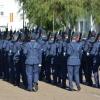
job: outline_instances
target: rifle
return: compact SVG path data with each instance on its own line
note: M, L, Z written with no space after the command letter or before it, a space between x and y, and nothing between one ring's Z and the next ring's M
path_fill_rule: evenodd
M81 30L80 35L78 42L80 42L82 36L82 32Z
M12 30L10 30L10 40L12 40L12 35L13 37L12 33L13 35Z
M59 32L59 35L63 35L60 33L62 33L61 29Z
M17 43L18 41L21 37L21 33L20 32L17 39Z
M38 28L37 26L36 31L36 35L38 32L39 26Z
M39 38L38 36L37 41L41 36L41 29L39 32Z
M56 41L57 32L56 34L55 32L54 41L53 43L57 42Z
M91 28L90 28L87 38L88 40L90 38L91 34Z
M25 27L25 42L29 41L28 40L28 35L27 30L28 32L27 27Z
M62 32L62 40L64 43L64 36L65 32ZM63 56L64 49L63 44L61 50L62 50L61 53Z
M62 39L64 43L64 36L65 32L62 32Z
M72 34L76 33L73 31L71 36L72 36L74 35ZM72 41L72 37L71 38L71 42Z
M51 33L50 31L47 37L47 40L45 41L48 41L50 37Z
M6 31L4 33L4 39L6 39L8 31L8 28L6 28Z
M71 35L71 29L69 29L69 31L68 38L66 42L69 43L70 43Z

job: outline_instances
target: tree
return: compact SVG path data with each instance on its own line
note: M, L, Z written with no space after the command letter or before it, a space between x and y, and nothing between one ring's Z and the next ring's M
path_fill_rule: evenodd
M65 27L69 25L68 24L69 22L72 26L73 27L74 27L76 23L78 18L83 17L86 13L86 11L83 6L85 0L15 0L19 2L19 4L23 3L22 9L24 9L26 14L26 16L29 20L29 23L32 24L34 23L38 25L38 26L42 26L46 27L48 26L48 28L47 29L51 27L52 30L53 28L53 21L55 22L54 27L56 27L57 25L58 28L63 26L64 25ZM56 21L56 19L59 19L61 22L59 25ZM49 23L51 25L48 25Z
M100 22L100 16L99 18L100 14L100 0L84 0L83 6L86 11L86 15L88 15L92 14L94 22L97 24L99 24Z

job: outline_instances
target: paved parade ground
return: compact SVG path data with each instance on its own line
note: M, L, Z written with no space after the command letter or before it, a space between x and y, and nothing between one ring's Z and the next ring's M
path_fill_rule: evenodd
M86 86L84 82L84 85L81 84L81 86L82 90L78 92L78 91L72 91L72 92L67 90L67 87L66 90L61 88L60 89L60 84L59 87L54 86L50 84L48 84L45 82L39 82L39 88L38 92L29 92L25 90L23 85L24 84L20 83L20 87L16 87L9 83L4 81L1 78L0 81L0 100L100 100L100 89L99 89L92 87ZM76 86L74 83L74 89L76 90ZM68 86L68 81L66 81L66 82Z

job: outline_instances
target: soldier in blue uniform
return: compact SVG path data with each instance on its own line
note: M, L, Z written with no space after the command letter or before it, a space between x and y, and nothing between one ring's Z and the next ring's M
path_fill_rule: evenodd
M2 71L3 73L3 63L4 65L3 60L3 53L4 55L3 49L4 37L4 32L1 32L0 37L1 38L0 41L0 76L4 75L3 74ZM4 78L5 80L5 77Z
M20 75L22 71L21 60L20 58L21 54L20 56L21 47L21 43L22 42L18 41L18 36L21 34L18 32L14 34L14 39L16 37L17 40L15 42L13 48L13 54L14 52L13 60L14 66L15 72L14 70L15 74L14 72L15 78L14 86L19 86L20 80Z
M93 83L92 80L91 76L92 74L93 60L93 58L90 54L92 46L92 43L95 41L96 33L94 30L91 32L91 38L86 41L86 45L85 45L84 49L87 53L87 59L88 73L88 86L92 86Z
M7 62L5 63L4 64L4 69L5 67L4 75L4 79L7 81L9 81L9 74L8 61L8 51L7 53L6 48L10 39L10 31L9 33L8 31L7 36L3 43L4 56L4 62Z
M13 39L9 41L7 45L6 50L8 53L8 65L9 71L11 68L11 75L10 73L11 79L11 83L14 84L15 84L15 71L14 67L13 58L15 52L13 48L16 41L18 37L18 33L16 33L13 35Z
M54 52L52 47L55 47L54 42L54 37L55 35L52 31L50 35L50 40L46 42L46 56L45 60L46 68L46 75L47 83L51 83L51 64L53 64L53 58Z
M41 45L36 42L36 34L34 33L32 33L29 35L31 40L32 41L25 43L24 47L23 52L26 56L25 64L26 66L26 72L28 85L27 89L28 91L32 91L33 89L33 80L34 82L35 91L39 90L38 89L38 85L39 71L38 73L39 69L39 66L41 66L42 60L42 58Z
M21 68L22 80L25 87L26 89L27 87L27 83L26 70L25 61L26 57L23 53L24 46L26 37L23 32L22 34L21 32L21 35L20 42L19 42L21 46L20 55L20 59L21 61L20 62ZM26 39L26 41L27 41L27 40Z
M43 28L41 32L41 37L36 41L41 45L42 51L42 64L40 73L39 77L40 75L39 80L43 80L43 78L45 75L45 61L46 49L46 45L47 37L46 32Z
M98 41L95 43L94 44L90 53L93 57L93 71L94 77L95 87L98 88L99 88L99 75L98 71L100 64L100 37L99 35Z
M51 47L52 51L52 57L53 61L52 66L53 80L53 84L56 85L57 85L57 76L58 78L58 83L61 83L61 77L62 79L61 72L60 60L61 54L62 44L61 37L62 36L58 35L57 34L56 41Z
M85 51L84 50L85 45L86 41L87 38L85 34L82 36L82 41L80 43L82 46L82 56L80 70L80 76L79 74L80 78L80 83L84 82L83 81L83 73L82 73L84 70L85 80L87 83L88 79L88 72L87 61L86 63L87 59L86 55L87 55Z
M64 39L62 36L63 45L62 46L61 55L60 59L61 57L60 62L61 66L62 78L62 88L64 88L65 90L66 86L66 82L67 74L66 76L67 72L67 66L66 68L67 64L67 54L66 56L67 48L67 42L66 42L68 38L69 31L67 29L64 34L63 32L64 36Z
M73 74L75 76L75 80L77 87L78 91L81 90L79 78L79 70L80 66L81 52L81 45L78 43L77 43L76 39L78 35L77 34L73 34L72 38L72 42L70 42L67 46L67 53L68 57L67 64L68 75L69 81L69 90L72 91L73 91L73 83L72 85L73 78Z

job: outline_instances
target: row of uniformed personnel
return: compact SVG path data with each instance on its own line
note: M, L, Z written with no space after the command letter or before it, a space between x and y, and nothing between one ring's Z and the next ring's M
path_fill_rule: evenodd
M99 40L95 42L96 32L94 31L91 32L91 36L88 40L84 34L82 37L82 41L78 42L77 40L78 34L76 34L76 33L72 35L72 39L68 44L67 42L68 38L69 30L65 30L64 38L61 37L61 35L57 35L55 41L55 35L52 31L50 34L49 40L44 29L40 28L39 27L37 35L35 30L28 35L31 41L25 42L22 40L25 38L25 34L23 33L16 32L11 39L10 34L8 31L7 38L4 38L3 32L1 32L0 49L0 74L2 77L2 71L4 74L4 80L11 81L12 84L19 86L20 80L20 74L22 75L22 79L25 86L28 91L32 91L33 89L33 82L34 84L34 90L37 91L38 89L38 79L42 80L45 73L45 76L48 83L51 83L51 73L53 77L53 84L57 86L57 83L62 83L62 87L62 88L66 88L66 82L67 74L65 73L68 73L69 85L69 90L73 92L73 85L72 83L73 79L73 75L75 83L76 81L77 89L81 91L80 82L82 83L83 79L82 71L84 71L85 78L88 83L89 86L92 86L93 83L91 77L92 71L93 69L94 76L95 86L99 88L99 79L98 70L100 62L99 53L100 41L99 43L100 38L97 39ZM21 38L19 40L18 38L19 34L21 34ZM41 34L38 33L41 31ZM62 78L62 82L61 81Z

